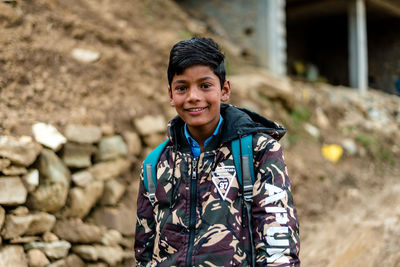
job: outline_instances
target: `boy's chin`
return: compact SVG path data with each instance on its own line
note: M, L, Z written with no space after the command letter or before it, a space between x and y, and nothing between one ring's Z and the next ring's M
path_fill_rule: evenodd
M188 120L186 121L185 121L189 128L204 129L208 129L210 127L216 126L217 123L213 122L214 121L202 120Z
M186 121L186 124L190 127L197 128L201 127L199 128L206 126L207 124L208 123L200 122Z

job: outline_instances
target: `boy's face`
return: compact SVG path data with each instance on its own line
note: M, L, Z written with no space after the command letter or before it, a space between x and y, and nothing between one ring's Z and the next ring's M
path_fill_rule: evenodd
M182 74L173 77L169 90L170 103L176 110L178 114L187 124L189 132L196 133L212 134L218 124L220 115L220 105L221 101L228 101L230 94L230 85L229 81L226 81L221 89L220 79L213 72L210 67L202 65L196 65L186 68Z

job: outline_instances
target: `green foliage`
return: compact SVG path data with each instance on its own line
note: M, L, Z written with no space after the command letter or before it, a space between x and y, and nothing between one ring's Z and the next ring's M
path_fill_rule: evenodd
M193 33L187 30L183 30L179 32L179 37L181 40L185 40L190 39L195 36Z
M232 69L232 65L227 57L225 57L225 63L226 75L229 75L227 76L234 74L233 67Z
M370 136L361 134L357 136L356 135L355 141L361 145L363 147L367 149L369 149L374 142L373 138Z
M282 124L287 128L288 132L286 136L288 140L289 144L294 145L301 139L310 137L305 132L304 128L302 123L309 121L311 117L311 112L307 106L296 106L289 114L289 116L284 116L282 119ZM273 104L264 94L259 94L261 100L262 100L273 105Z
M394 159L392 154L390 150L389 150L383 146L379 146L378 149L377 154L378 158L385 162L389 163L391 165L395 165L396 163L395 159Z
M292 111L290 114L290 115L294 122L298 123L303 122L309 121L311 117L311 113L308 107L306 106L296 106Z
M290 145L295 145L297 142L299 137L297 137L299 136L293 133L289 133L285 135L287 136L286 137Z
M353 125L348 125L344 128L350 133L355 132L353 131L357 128Z
M392 165L396 164L393 156L391 152L386 146L387 146L383 140L379 140L376 136L364 134L359 134L361 135L356 136L355 140L370 153L373 158L377 159L390 164Z

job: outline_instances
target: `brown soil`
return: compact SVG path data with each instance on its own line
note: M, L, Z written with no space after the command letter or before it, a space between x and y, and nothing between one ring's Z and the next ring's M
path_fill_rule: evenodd
M167 114L168 119L174 114L169 106L167 93L166 70L169 50L174 43L193 34L208 34L202 24L195 23L175 2L167 0L124 1L94 0L39 0L33 1L0 2L0 134L31 135L31 126L35 121L49 122L61 130L69 123L100 124L113 124L118 132L125 130L135 130L131 120L146 114ZM279 101L265 101L249 97L248 101L263 114L284 124L290 132L283 141L301 226L302 249L301 256L304 266L400 266L399 243L400 238L398 228L400 221L400 189L399 136L355 126L356 132L348 132L339 125L348 112L366 113L350 104L329 101L330 94L347 94L348 89L340 89L322 85L312 85L301 83L293 83L295 90L295 107L305 107L311 112L311 118L293 119L294 108L286 106ZM375 148L361 142L358 146L361 152L353 157L346 153L336 165L323 158L320 151L322 143L338 143L345 137L356 138L362 135L375 136L379 147ZM305 122L316 124L315 109L321 107L330 120L329 128L321 129L321 137L317 139L310 136L301 125ZM93 63L83 63L74 59L71 54L73 48L84 48L100 52L101 58ZM248 71L243 59L232 56L226 44L232 72ZM373 97L391 105L400 105L400 99L374 92ZM399 120L394 107L389 124L397 124ZM240 105L245 100L234 94L231 103ZM304 91L312 95L311 100L303 96ZM217 42L229 43L216 35Z

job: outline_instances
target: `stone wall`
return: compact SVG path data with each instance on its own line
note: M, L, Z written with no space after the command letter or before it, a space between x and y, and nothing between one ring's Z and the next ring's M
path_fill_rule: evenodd
M134 122L140 130L140 135L132 130L117 135L111 125L101 127L90 125L68 125L61 134L57 129L50 125L38 123L32 127L32 137L27 136L17 137L0 135L0 266L133 266L133 252L138 174L137 167L140 162L137 158L144 154L141 149L146 145L154 146L160 139L165 138L161 133L165 125L164 119L150 118L151 124L145 123L149 118L144 117ZM157 119L163 128L157 126Z

